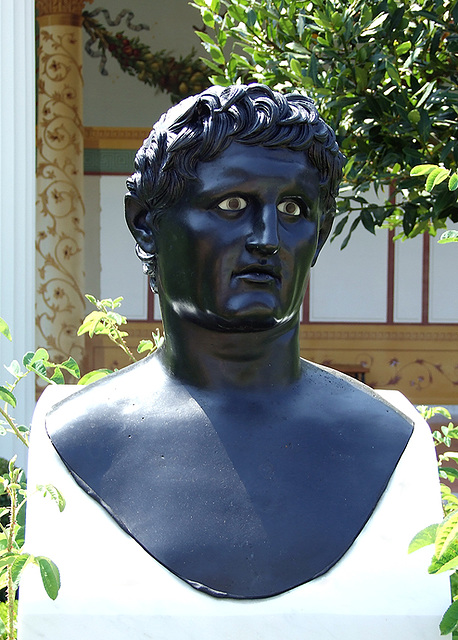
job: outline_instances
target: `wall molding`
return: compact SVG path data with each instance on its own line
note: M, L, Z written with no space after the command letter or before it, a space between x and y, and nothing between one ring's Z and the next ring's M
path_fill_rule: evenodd
M143 141L150 134L150 129L144 128L124 128L102 127L84 127L84 143L85 149L127 149L136 151L141 145Z

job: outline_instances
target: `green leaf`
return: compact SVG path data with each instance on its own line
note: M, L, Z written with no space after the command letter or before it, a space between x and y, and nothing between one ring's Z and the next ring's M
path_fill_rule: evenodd
M290 67L293 73L301 78L302 74L302 67L300 63L295 58L291 58L290 61Z
M408 52L411 48L411 42L404 42L402 43L396 47L396 53L399 57L400 56Z
M26 499L24 499L21 504L16 514L16 520L18 525L22 527L23 526L25 526L26 510Z
M386 70L388 75L395 84L399 86L401 85L401 79L399 73L397 69L392 63L388 61L386 64Z
M73 357L69 357L68 359L59 365L62 368L71 374L73 377L78 378L80 377L80 371L79 367L77 363Z
M367 70L363 67L357 67L355 68L355 72L357 81L358 89L362 89L367 86L368 78Z
M352 234L355 230L360 222L361 218L359 215L352 223L349 232L343 241L340 248L342 250L347 246Z
M412 168L410 172L411 177L412 176L418 176L427 175L431 173L434 169L438 168L437 165L429 164L423 164L421 165L417 165Z
M318 83L318 63L315 54L311 54L310 61L308 69L308 74L309 76L313 81L316 86Z
M249 9L246 14L246 20L245 22L248 27L253 27L257 20L257 16L254 10L253 9Z
M90 294L86 294L85 296L89 302L96 306L97 304L97 300L94 296Z
M27 565L33 558L27 552L16 557L11 567L11 572L14 588L17 589L20 579L22 573L24 569Z
M108 318L109 318L117 324L117 325L126 324L127 321L125 317L118 313L113 311L109 311L107 314Z
M5 369L12 375L17 379L19 378L22 373L20 365L18 361L17 360L13 360L10 365L9 367L5 366Z
M101 323L106 316L105 312L97 311L93 311L86 316L78 330L77 335L79 336L87 332L92 339L94 333L103 333L104 327Z
M458 510L446 517L437 529L435 545L435 555L439 560L447 550L452 542L458 537Z
M408 549L408 553L411 553L426 546L430 545L435 543L436 538L436 534L439 524L432 524L425 528L415 535L409 545Z
M458 188L458 173L453 173L450 177L448 185L448 189L451 191L457 190Z
M212 57L215 62L220 65L224 65L225 63L225 59L223 54L221 50L218 46L213 44L214 45L209 45L209 46L208 50Z
M48 377L46 367L43 361L37 361L32 364L28 369L33 372L45 381L50 382L50 378Z
M453 242L458 242L458 231L454 230L448 230L442 234L440 240L437 242L443 244Z
M45 485L37 485L37 490L43 494L43 497L49 496L57 505L61 513L66 506L66 502L63 496L59 490L55 486L51 484Z
M332 237L336 237L341 234L342 231L348 221L349 217L348 215L342 218L338 223L334 231L334 236Z
M39 567L43 584L47 594L52 600L56 600L60 587L60 577L58 568L49 558L41 556L37 556L35 560Z
M16 407L16 399L12 392L7 389L3 386L0 386L0 399L5 402L12 406L13 408Z
M431 192L434 187L442 182L448 178L450 171L442 167L438 167L432 171L428 176L425 187L426 191Z
M206 33L201 31L195 30L194 33L196 33L202 41L207 43L210 44L214 44L214 40L211 36Z
M58 384L65 384L65 381L64 376L59 366L56 366L55 370L53 374L50 379L53 383Z
M458 546L455 544L450 555L452 555L451 559L447 560L448 556L438 560L434 555L430 566L427 571L431 574L438 574L457 569L458 567Z
M439 625L440 629L441 635L446 635L450 633L456 629L458 624L458 601L454 601L449 607L446 611Z
M27 366L33 357L34 356L34 352L30 351L23 356L23 365L27 367Z
M458 478L458 469L451 467L450 467L445 466L440 468L440 471L444 472L446 475L450 480L453 478Z
M441 415L445 417L449 420L451 420L451 415L449 410L445 407L439 406L417 405L416 409L425 420L429 420L431 418L436 415Z
M0 635L6 637L6 632L7 632L5 624L1 618L0 619ZM7 582L6 580L4 587L5 585L6 587ZM0 587L1 588L2 588L1 584Z
M25 539L25 527L24 526L20 527L19 527L16 533L15 539L15 543L16 543L18 549L22 549L24 545Z
M81 377L82 378L78 381L78 385L87 385L97 381L98 380L105 377L114 372L109 369L99 369L90 372Z
M156 348L156 344L151 340L141 340L138 345L137 347L137 351L138 353L142 353L146 351L152 351Z
M201 13L202 19L205 25L209 26L210 28L214 28L215 24L214 14L209 10L207 8L206 10L202 10Z
M418 124L418 130L421 136L425 141L429 138L431 130L432 124L427 112L423 108L420 113L420 120Z
M365 228L373 234L375 235L375 225L374 220L371 214L368 210L363 210L361 213L361 219L363 224Z
M297 21L296 26L299 37L302 38L306 25L306 18L304 14L305 13L300 13L297 19Z
M49 361L49 355L46 349L42 348L38 348L35 352L30 360L29 359L28 365L29 367L33 365L35 362L39 362L41 361L45 362Z
M8 340L12 341L12 338L10 330L8 325L4 319L0 317L0 333L4 335Z
M0 568L11 566L14 562L18 554L14 552L8 552L3 554L0 558Z
M367 28L362 31L360 35L363 37L365 36L372 35L376 33L379 26L380 27L381 26L388 16L388 13L380 13L374 20Z

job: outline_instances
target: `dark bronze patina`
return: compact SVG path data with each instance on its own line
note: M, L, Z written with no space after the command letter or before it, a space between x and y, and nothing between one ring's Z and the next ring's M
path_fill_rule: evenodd
M312 102L299 94L283 96L259 85L212 88L173 107L161 118L136 156L136 171L128 181L125 216L152 285L159 293L166 340L159 352L73 395L48 414L47 429L55 448L79 484L154 558L192 586L212 596L244 599L263 598L279 594L324 574L347 552L374 510L412 433L412 423L361 383L299 358L299 314L310 271L330 231L343 161L331 129L320 119Z

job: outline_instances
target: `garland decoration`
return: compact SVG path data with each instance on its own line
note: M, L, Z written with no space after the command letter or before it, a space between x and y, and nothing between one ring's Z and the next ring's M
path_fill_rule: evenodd
M100 57L100 63L99 68L102 75L109 75L106 69L107 57L107 51L118 62L122 70L133 76L137 76L140 81L170 94L172 102L175 103L186 97L200 92L210 85L209 71L205 64L195 57L195 50L185 57L175 58L171 53L164 50L153 53L148 45L141 42L138 36L129 38L124 31L112 32L95 19L99 14L103 15L108 26L118 26L126 17L126 27L134 31L149 30L149 26L142 24L132 25L133 12L124 8L113 21L106 9L98 8L91 12L83 11L83 26L89 36L85 46L85 51L92 57Z

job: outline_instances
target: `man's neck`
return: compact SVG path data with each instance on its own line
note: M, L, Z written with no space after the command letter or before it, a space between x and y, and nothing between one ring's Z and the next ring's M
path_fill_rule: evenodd
M203 388L223 388L227 390L262 390L286 387L296 381L300 375L299 318L295 318L288 323L263 330L237 331L210 329L185 319L178 318L173 314L164 318L166 340L160 354L163 365L171 374L186 383Z

